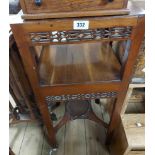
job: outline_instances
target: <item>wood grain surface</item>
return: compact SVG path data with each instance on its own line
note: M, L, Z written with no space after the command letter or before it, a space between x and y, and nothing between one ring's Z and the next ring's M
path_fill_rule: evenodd
M40 75L40 79L44 81L47 85L62 84L84 83L100 81L105 81L120 80L119 76L119 72L121 67L112 49L108 44L104 43L95 43L87 44L89 43L85 43L83 44L62 45L54 46L48 46L44 47L43 53L41 59L40 57L39 71Z
M36 6L36 5L33 0L21 0L21 5L24 11L26 11L26 13L34 14L41 13L60 12L66 12L83 11L99 10L112 9L117 9L124 8L126 4L126 0L115 0L112 2L111 3L105 0L75 0L77 1L73 0L43 0L40 6Z

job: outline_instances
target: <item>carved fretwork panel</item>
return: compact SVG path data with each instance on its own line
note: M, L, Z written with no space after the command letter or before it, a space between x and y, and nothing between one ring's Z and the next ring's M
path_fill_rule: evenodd
M52 103L56 101L63 101L78 100L88 100L92 99L105 98L109 98L116 97L117 93L115 92L104 92L102 93L98 93L84 94L80 94L68 95L52 96L47 96L45 99L47 103L48 104Z
M32 43L32 44L39 43L67 43L84 41L97 40L101 40L118 39L126 39L130 38L132 30L132 27L128 26L129 27L119 27L103 28L84 30L79 30L61 31L41 32L31 32L30 35L30 39Z

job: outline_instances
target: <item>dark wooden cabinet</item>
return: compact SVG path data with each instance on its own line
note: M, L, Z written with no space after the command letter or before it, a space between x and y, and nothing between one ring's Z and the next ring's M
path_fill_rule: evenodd
M10 34L9 41L9 90L10 94L13 99L9 102L9 123L16 123L24 121L35 121L40 118L39 117L38 109L36 105L36 103L31 86L28 80L28 78L23 66L23 65L17 46L14 38L12 34ZM14 100L15 102L15 103L11 101Z

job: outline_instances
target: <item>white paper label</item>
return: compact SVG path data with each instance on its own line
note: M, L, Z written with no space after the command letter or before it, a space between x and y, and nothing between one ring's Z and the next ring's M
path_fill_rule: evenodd
M78 20L74 21L73 25L73 29L78 30L82 30L89 29L89 21L84 20L86 21L81 20L77 21Z
M142 124L138 122L136 123L137 127L142 127Z

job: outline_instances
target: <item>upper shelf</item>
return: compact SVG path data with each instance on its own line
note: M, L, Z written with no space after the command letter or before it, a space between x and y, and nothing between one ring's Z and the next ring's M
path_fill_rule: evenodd
M109 43L105 43L100 42L96 43L92 43L72 44L62 45L44 46L39 60L38 73L39 71L40 81L42 85L74 84L99 82L110 81L120 80L120 72L121 66L114 53Z

